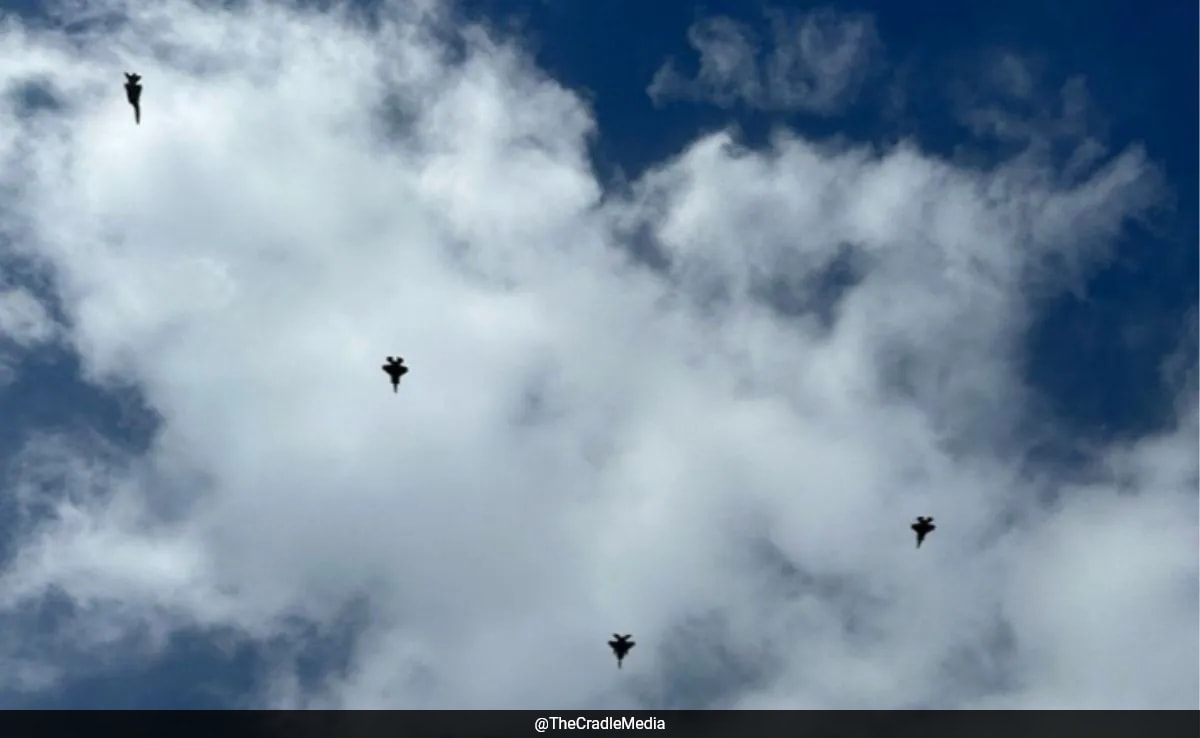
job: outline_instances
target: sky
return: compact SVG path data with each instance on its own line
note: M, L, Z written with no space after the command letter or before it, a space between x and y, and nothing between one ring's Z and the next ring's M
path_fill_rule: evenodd
M343 4L93 0L0 6L0 708L1118 709L1200 708L1197 360L1197 8L1185 2L809 3L437 0ZM143 75L142 121L136 126L121 87L126 70ZM394 395L380 367L386 355L402 355L411 369ZM619 671L605 643L617 631L637 644ZM938 526L918 550L909 524L921 514Z

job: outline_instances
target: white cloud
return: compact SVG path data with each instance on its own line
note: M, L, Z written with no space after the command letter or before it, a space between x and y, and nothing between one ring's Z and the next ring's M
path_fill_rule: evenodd
M605 201L584 154L593 119L578 97L537 71L520 51L471 28L461 60L439 42L459 21L431 5L417 15L392 6L376 30L278 6L223 10L173 2L121 7L131 19L70 44L47 32L5 30L4 86L40 75L71 105L35 122L5 110L2 176L28 180L0 210L0 228L24 228L20 246L53 268L75 348L95 381L134 381L164 422L145 456L116 460L73 442L36 445L7 491L27 512L50 498L56 514L25 527L0 582L0 611L13 616L51 591L88 607L23 652L17 635L0 641L25 671L0 686L42 684L72 659L135 638L150 650L177 627L232 628L260 640L289 633L296 615L328 624L364 596L371 612L346 669L307 691L284 658L259 699L271 704L409 708L682 705L861 707L1017 705L1195 706L1196 599L1194 423L1114 453L1101 478L1047 510L1037 500L1061 481L1020 472L1011 432L1023 412L1017 361L1032 283L1043 291L1076 275L1047 271L1047 253L1088 269L1118 226L1154 201L1153 171L1137 150L1070 187L1028 157L990 171L963 170L915 149L832 148L781 134L766 151L740 151L725 133L704 138L639 179L630 196ZM833 322L781 315L760 297L765 282L780 280L812 299L816 275L848 245L860 276L837 303ZM622 256L635 232L655 238L672 262L667 275L644 270ZM124 69L144 75L143 124L135 128L118 86ZM619 672L602 644L613 630L634 633L639 645ZM378 367L384 355L400 353L413 369L394 396ZM906 525L915 514L935 514L940 527L918 554Z
M766 110L796 110L819 115L836 115L854 100L880 47L873 20L869 15L821 9L799 14L770 9L767 14L771 28L769 52L764 54L756 34L747 26L722 15L697 20L688 31L689 44L700 54L699 68L693 80L681 73L673 59L668 59L657 72L646 91L657 105L672 100L706 101L727 108L739 103Z
M0 339L9 341L21 346L30 346L50 340L55 332L55 325L41 304L29 291L22 288L9 288L0 290Z
M15 379L20 355L23 351L53 340L58 332L53 320L35 296L26 289L18 287L6 287L0 281L0 388Z

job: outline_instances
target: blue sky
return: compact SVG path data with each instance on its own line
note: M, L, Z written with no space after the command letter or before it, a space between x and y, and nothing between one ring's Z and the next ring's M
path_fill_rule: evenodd
M4 116L5 205L0 206L0 558L1 704L6 707L1197 707L1196 571L1197 27L1195 4L1105 2L932 4L475 2L419 3L424 15L389 10L371 31L326 14L98 1L86 17L5 2ZM144 123L134 128L119 86L124 68L145 76ZM612 630L636 633L639 646L619 673L602 645ZM397 351L415 368L394 398L376 365ZM914 559L907 524L918 514L935 515L940 527Z
M1113 387L1158 386L1157 367L1182 330L1179 320L1196 301L1196 232L1197 95L1195 9L1188 3L1060 2L971 3L953 6L937 2L844 4L838 10L870 13L886 46L874 78L847 113L825 120L786 111L762 112L740 105L728 110L687 102L655 107L640 81L652 78L666 55L695 68L697 62L683 30L702 14L733 17L766 34L768 23L761 9L820 7L800 2L752 6L738 2L692 3L688 2L514 3L480 0L463 6L506 24L516 24L537 49L538 62L565 84L592 92L601 136L596 145L600 165L635 173L678 150L682 142L735 121L750 142L759 141L772 125L783 125L818 136L841 135L881 144L911 135L927 150L948 156L966 144L986 162L1005 155L1003 147L983 145L956 118L951 89L986 71L987 53L1021 53L1038 66L1043 105L1049 106L1060 82L1082 74L1097 114L1097 125L1115 150L1138 141L1163 168L1177 201L1168 236L1133 231L1119 241L1114 262L1090 276L1082 300L1074 295L1056 296L1030 337L1029 378L1076 434L1143 432L1163 422L1165 396L1113 392ZM900 74L910 83L903 112L888 114L888 95ZM1092 372L1079 373L1078 364L1094 367ZM1129 332L1139 333L1130 347Z

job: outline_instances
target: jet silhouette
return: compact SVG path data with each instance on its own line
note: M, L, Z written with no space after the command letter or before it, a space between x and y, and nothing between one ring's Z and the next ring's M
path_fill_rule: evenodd
M140 124L140 98L142 91L142 87L140 83L141 76L137 74L125 73L127 81L124 85L129 103L133 106L135 115L135 124Z
M917 516L917 522L910 527L917 533L917 549L928 534L937 528L932 524L933 518L929 517Z
M386 359L387 363L382 366L383 371L390 376L394 393L397 392L401 377L405 375L409 370L404 364L404 359L399 357L394 357L388 356Z
M621 635L613 633L615 639L607 643L612 649L618 661L618 668L621 668L622 660L634 646L635 642L629 640L632 635Z

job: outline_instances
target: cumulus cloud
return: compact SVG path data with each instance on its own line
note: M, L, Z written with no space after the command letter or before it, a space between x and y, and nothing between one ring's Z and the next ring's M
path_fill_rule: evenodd
M721 15L697 20L688 31L689 44L700 54L699 69L693 79L682 73L674 59L668 59L656 73L646 91L657 105L674 100L705 101L725 108L740 104L764 110L793 110L819 115L832 115L840 112L854 100L881 45L871 15L857 13L840 13L826 8L801 14L771 9L767 12L772 38L765 54L756 33L746 25Z
M153 659L174 632L206 632L278 646L253 705L323 707L1195 707L1197 615L1195 403L1174 429L1108 453L1085 485L1023 464L1020 341L1034 295L1097 263L1106 242L1156 201L1159 183L1140 149L1124 150L1081 181L1066 183L1029 156L985 171L961 168L912 147L830 146L781 131L764 150L743 150L728 132L704 137L642 175L626 193L604 193L586 158L595 122L580 97L540 72L520 49L438 5L388 4L373 22L277 4L106 3L87 4L104 21L71 34L6 24L0 82L8 91L37 79L62 103L54 111L3 110L1 227L21 253L50 272L86 375L97 384L135 384L161 421L148 450L136 455L74 437L40 438L11 467L3 494L20 521L0 579L3 660L0 690L49 690L75 668L114 669L115 658ZM346 654L313 680L287 654L307 638L304 626L350 629ZM134 127L119 87L123 69L144 75L143 125ZM611 631L633 632L639 645L619 672L603 644ZM395 396L378 368L384 355L400 353L413 369ZM918 554L906 524L917 514L935 515L940 527ZM663 266L651 270L629 256L637 243L662 252ZM814 80L802 100L832 100L843 86ZM810 66L820 42L802 34L797 59Z

